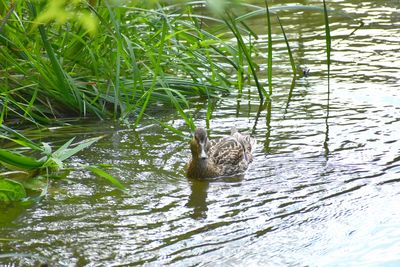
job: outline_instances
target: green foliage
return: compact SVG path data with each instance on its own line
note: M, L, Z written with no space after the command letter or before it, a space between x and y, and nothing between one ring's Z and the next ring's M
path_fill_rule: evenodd
M6 168L11 171L0 173L0 202L21 201L27 197L25 189L41 192L39 197L31 198L39 200L46 195L49 181L49 179L61 179L66 178L71 168L66 160L86 148L90 146L95 142L102 138L102 136L84 140L78 143L73 144L74 137L54 151L48 143L37 144L13 130L5 132L14 135L14 139L6 135L0 135L0 138L6 139L14 142L21 146L22 144L24 148L41 158L37 160L35 156L27 156L15 151L10 150L0 149L0 162ZM73 169L86 169L105 179L113 185L120 189L126 189L116 178L96 166L87 166L74 164ZM3 126L3 130L9 129Z
M14 1L0 0L0 36L0 123L9 118L17 118L35 123L50 123L52 118L71 116L93 116L134 121L134 126L139 123L148 109L156 102L172 106L193 129L191 115L186 112L192 97L203 96L210 98L231 92L235 87L242 91L244 75L250 74L258 90L260 99L272 94L272 49L271 26L273 22L270 16L283 9L323 11L325 9L307 6L284 6L264 7L246 4L236 0L200 1L191 2L183 1L118 1L48 0ZM258 37L246 23L246 19L267 14L268 22L268 82L270 87L268 94L261 83L254 58L254 44L247 41L248 37ZM207 16L203 14L204 5L214 12ZM284 37L290 54L289 41ZM290 64L294 66L292 56Z
M26 198L26 193L24 188L23 185L18 182L14 181L15 180L5 179L0 177L0 202L20 201L21 200L25 198Z
M71 1L67 0L50 0L46 2L45 10L35 19L34 23L41 24L45 24L54 21L60 26L64 24L69 21L74 23L75 22L79 25L83 27L86 31L93 35L97 34L99 20L92 13L87 10L87 5L85 1L79 0L75 0Z
M75 138L71 139L55 151L53 153L51 147L47 143L43 143L43 151L46 156L42 160L46 159L42 167L48 167L59 170L63 168L63 162L67 159L84 149L90 146L95 142L96 142L102 138L102 136L100 137L91 138L83 141L73 147L70 147L72 143Z
M156 102L174 107L191 129L193 125L191 117L186 111L193 96L215 97L230 92L236 87L241 91L243 86L243 75L250 74L258 90L260 99L272 94L272 47L271 26L273 22L270 15L282 10L316 10L323 13L324 8L309 6L284 6L264 7L246 4L236 0L197 1L193 2L181 1L116 1L50 0L14 1L0 0L0 66L0 124L8 118L17 118L35 123L50 123L52 118L68 116L93 116L126 120L133 119L135 126L139 123L148 109ZM256 34L245 23L245 19L267 15L268 23L268 73L269 93L265 91L254 61L254 43L248 42L247 36L257 38ZM214 12L207 16L203 14L204 5ZM288 50L290 55L289 43L283 31ZM292 56L289 63L294 67L294 60Z
M0 162L10 169L12 169L17 170L15 169L30 170L35 169L43 167L44 163L44 161L37 160L33 158L18 154L19 153L12 152L4 149L0 149Z
M230 91L235 82L229 79L231 71L225 62L234 69L237 65L229 59L236 55L236 51L232 45L221 39L219 33L214 34L201 28L199 21L208 21L207 17L199 18L192 12L192 8L180 3L166 8L154 4L154 9L146 9L149 5L135 2L116 3L112 1L99 1L97 5L76 1L52 0L42 3L35 1L18 1L11 6L6 0L0 0L5 7L5 12L12 10L4 19L0 34L0 67L3 74L0 80L0 124L7 118L17 117L37 123L49 123L50 118L68 116L97 116L101 118L111 117L124 119L133 117L137 125L152 103L159 102L175 107L180 114L186 114L180 111L187 108L187 99L193 96L204 95L214 96ZM98 21L81 22L81 17L85 18L88 13ZM97 35L88 25L97 24ZM191 126L191 118L187 115L186 121ZM213 75L208 74L210 69L215 70Z
M267 19L267 24L268 46L268 51L267 68L267 72L269 91L270 96L272 93L272 48L272 34L271 36L272 30L271 24L270 13L269 8L267 0L265 0L266 11Z

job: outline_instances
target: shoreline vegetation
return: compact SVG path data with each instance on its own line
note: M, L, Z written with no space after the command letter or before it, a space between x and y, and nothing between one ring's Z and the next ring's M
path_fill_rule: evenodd
M0 149L0 162L4 164L0 169L0 202L19 201L34 198L25 193L27 189L38 192L34 196L45 196L51 179L65 178L70 170L67 163L68 158L97 141L101 137L82 140L74 144L72 139L57 149L48 143L35 143L15 130L10 122L47 127L66 117L84 117L119 120L137 126L152 105L160 104L174 108L192 131L195 127L192 116L185 111L200 97L206 99L217 98L235 91L241 93L244 87L255 86L260 102L269 101L272 94L273 66L273 44L271 25L279 28L285 41L294 78L297 72L288 39L278 14L282 10L304 10L321 12L321 20L326 26L328 74L330 61L330 42L328 13L324 0L320 6L273 6L266 1L260 7L241 1L134 1L123 3L112 1L80 1L50 0L12 1L0 0L0 138L0 143L11 142L16 146L12 149ZM253 40L257 40L258 36L245 21L257 17L265 18L265 32L268 37L267 58L267 73L260 73L255 58L260 49ZM95 174L104 178L121 190L126 190L119 181L97 166L81 166ZM268 84L262 84L260 75L267 78ZM165 125L172 130L183 135L178 129ZM22 182L20 177L29 177Z

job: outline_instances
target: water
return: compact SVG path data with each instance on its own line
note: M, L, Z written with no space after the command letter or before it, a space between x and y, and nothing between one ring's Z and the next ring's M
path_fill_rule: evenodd
M34 265L44 261L56 266L176 265L225 266L241 265L269 266L400 266L400 155L400 100L399 96L400 56L398 1L351 2L337 1L329 4L332 9L346 11L352 18L337 15L331 18L331 28L333 37L332 70L328 97L322 18L318 13L280 13L291 43L296 62L310 69L310 76L297 79L294 89L290 89L291 79L285 45L277 27L274 34L274 93L271 105L260 108L255 90L240 97L234 95L217 101L210 125L210 138L216 138L228 133L232 125L242 131L251 133L259 140L254 162L244 176L203 181L189 180L184 176L184 168L190 157L187 140L149 122L136 131L106 123L84 123L47 132L30 132L44 140L50 135L56 140L65 140L72 136L86 137L102 133L109 134L94 146L75 157L74 161L82 163L112 163L115 167L111 172L122 179L132 194L123 195L100 179L83 172L75 172L69 180L55 182L47 198L36 205L27 207L17 205L1 208L0 233L0 264L13 266ZM159 119L184 130L184 123L172 113L160 115ZM200 102L192 111L199 125L205 125L205 106ZM361 23L365 24L348 37ZM254 19L254 25L264 26ZM267 36L260 36L261 44Z

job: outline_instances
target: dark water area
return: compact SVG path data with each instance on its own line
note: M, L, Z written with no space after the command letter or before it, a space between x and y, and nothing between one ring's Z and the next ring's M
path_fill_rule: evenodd
M232 126L252 134L258 142L253 163L244 175L203 181L189 180L183 175L190 153L187 139L162 128L158 123L147 121L135 131L106 122L84 122L74 126L57 128L45 132L31 131L30 135L38 138L64 141L76 135L80 138L103 134L107 136L74 158L75 162L92 164L109 163L115 167L109 171L121 179L130 191L129 195L123 194L102 180L84 172L73 172L70 179L53 183L47 198L33 206L10 206L0 208L0 266L31 266L46 261L52 266L128 266L137 265L160 266L399 266L400 262L400 52L400 1L336 1L328 4L334 11L330 17L333 42L331 74L328 88L323 18L321 13L308 11L279 13L292 47L296 63L311 70L308 77L298 77L293 88L285 43L278 27L273 29L274 50L273 95L270 104L260 106L255 87L241 95L232 94L214 102L214 112L208 126L211 140L228 134ZM157 118L186 132L186 124L173 112L164 113ZM198 125L206 126L207 104L200 102L191 111ZM260 73L265 73L261 82L266 83L266 53L261 49L259 55ZM266 28L261 19L254 19L254 25L264 32ZM267 35L260 35L260 46L266 48ZM321 5L318 1L303 1L311 5ZM288 4L292 1L278 1Z

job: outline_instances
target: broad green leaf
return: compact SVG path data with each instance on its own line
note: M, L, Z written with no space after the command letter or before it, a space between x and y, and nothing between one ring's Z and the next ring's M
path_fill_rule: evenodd
M45 162L37 160L33 158L18 154L4 149L0 149L0 161L9 165L14 166L18 169L32 169L41 168Z
M73 139L72 139L65 144L52 154L52 157L55 158L60 159L58 160L63 161L68 158L72 156L82 150L88 147L102 138L103 138L103 136L99 136L101 137L98 137L87 139L81 142L73 148L67 148L66 144L70 144L71 143Z
M65 150L69 149L68 148L72 143L75 138L74 136L73 138L72 138L56 150L53 154L54 155L58 155L59 153L62 154Z

